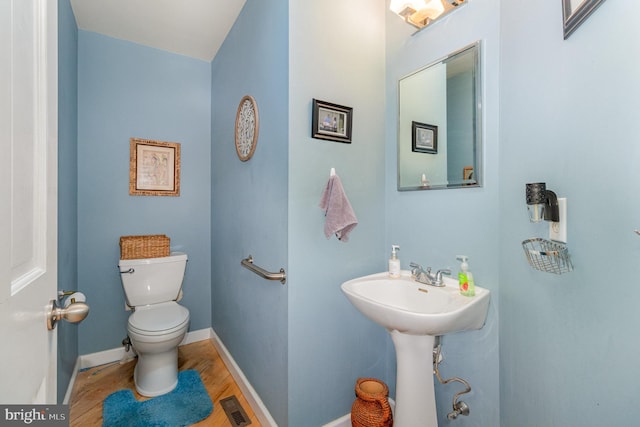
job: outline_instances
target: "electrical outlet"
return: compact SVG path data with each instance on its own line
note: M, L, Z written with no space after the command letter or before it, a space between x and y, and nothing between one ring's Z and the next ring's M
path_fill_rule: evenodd
M567 243L567 198L558 198L559 214L559 222L550 222L549 227L549 236L550 240Z

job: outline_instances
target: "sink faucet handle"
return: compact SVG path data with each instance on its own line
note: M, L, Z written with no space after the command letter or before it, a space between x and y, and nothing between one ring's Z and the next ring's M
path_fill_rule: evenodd
M451 270L449 269L441 269L436 272L436 277L440 277L444 274L447 275L451 275Z
M451 270L449 269L441 269L436 272L435 279L436 283L438 284L442 283L442 276L443 274L447 275L451 275Z
M414 262L411 262L410 265L411 271L411 275L415 277L421 272L423 271L421 266L418 264Z

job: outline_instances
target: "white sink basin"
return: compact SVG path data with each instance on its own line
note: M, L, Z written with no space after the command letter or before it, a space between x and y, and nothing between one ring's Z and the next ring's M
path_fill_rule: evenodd
M487 315L490 297L490 293L487 289L476 286L474 298L460 295L457 280L445 277L443 287L436 287L419 283L411 279L409 271L402 271L400 278L394 279L390 278L387 272L375 274L351 280L342 284L341 289L353 305L367 317L387 329L390 334L396 350L397 371L396 382L396 403L394 415L394 427L438 427L434 384L432 359L435 336L461 331L479 329L483 326Z
M413 280L408 271L402 271L401 277L394 279L389 277L387 272L375 274L351 280L342 284L341 289L353 305L368 318L391 331L396 330L402 333L416 335L430 335L434 336L461 331L479 329L484 325L487 314L490 297L490 290L476 286L476 294L473 298L460 295L457 280L444 276L445 287L436 287L419 283Z

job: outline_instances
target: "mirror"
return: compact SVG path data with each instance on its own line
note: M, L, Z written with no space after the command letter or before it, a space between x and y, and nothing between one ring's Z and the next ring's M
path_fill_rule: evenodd
M398 127L398 191L476 187L481 186L481 145L482 133L480 61L480 42L478 41L400 79L398 87L399 110Z
M563 4L563 21L564 39L566 40L585 19L599 6L605 1L603 0L562 0Z

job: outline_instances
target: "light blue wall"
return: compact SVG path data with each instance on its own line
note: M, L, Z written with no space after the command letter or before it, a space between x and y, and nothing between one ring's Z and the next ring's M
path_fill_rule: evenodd
M353 389L357 376L389 377L388 341L385 331L363 318L347 301L338 289L341 282L355 276L384 268L383 242L384 190L383 152L384 122L384 61L383 4L358 26L348 18L364 7L359 4L290 2L288 10L281 2L258 2L249 0L212 66L212 178L213 326L253 385L280 426L317 426L348 413L353 397ZM347 244L323 236L323 216L318 203L332 166L337 168L361 221ZM354 107L353 145L310 139L311 101L313 97ZM244 94L254 95L260 108L260 137L255 155L248 163L238 162L233 145L233 122L238 101ZM239 266L239 260L251 253L258 264L270 270L287 269L288 283L266 282ZM334 21L340 18L346 20L342 25ZM295 22L289 22L288 16L296 16Z
M499 113L499 22L500 0L471 1L430 28L411 36L414 30L395 15L388 13L386 23L387 38L386 55L386 142L385 151L386 173L386 247L396 243L401 246L400 257L403 269L407 269L411 261L435 268L450 267L454 272L458 270L457 254L468 255L470 266L477 284L493 291L487 322L482 330L444 336L442 343L444 360L440 367L443 377L459 376L469 381L474 391L462 398L471 408L471 416L460 418L453 422L446 419L446 414L451 411L451 399L460 389L459 385L442 386L436 383L436 399L440 426L496 426L500 424L498 332L498 297L500 264L498 231L500 227L498 163L499 157L498 133ZM485 176L483 188L460 189L437 191L397 192L396 187L397 80L407 74L477 40L482 41L483 105L484 119L483 128Z
M502 426L626 426L638 424L633 408L640 393L637 328L639 321L636 272L640 251L640 238L633 232L640 224L638 173L640 161L637 126L640 109L640 62L637 56L640 33L636 18L640 13L639 2L607 1L567 40L563 42L560 9L556 2L501 2L501 62L500 239L501 253L500 276L500 385ZM561 197L568 198L568 245L576 271L559 276L530 269L522 255L520 241L533 236L547 237L547 224L529 224L524 203L525 183L543 181Z
M216 60L209 64L81 31L79 36L78 139L78 284L93 302L91 315L79 328L80 354L118 346L127 329L117 269L117 238L123 234L165 232L190 255L184 301L193 314L192 328L214 327L280 426L317 426L348 413L357 376L376 376L388 382L394 395L395 360L388 334L353 309L338 290L342 280L386 268L387 247L399 243L403 269L413 260L435 268L456 267L455 254L467 254L478 284L492 290L492 305L484 329L444 337L442 375L467 378L474 390L464 397L473 415L450 422L446 418L456 386L436 386L441 426L501 426L631 425L638 372L634 325L640 320L631 289L602 278L632 269L640 251L637 213L640 207L634 176L640 156L634 125L640 106L640 63L633 57L640 34L632 19L640 10L634 2L606 2L568 41L562 41L560 7L553 2L473 1L433 27L411 37L412 29L391 13L376 9L356 24L350 18L363 12L361 1L310 3L249 0ZM478 39L483 40L484 188L402 193L396 191L397 79L403 75ZM569 246L577 270L561 277L534 271L527 266L519 243L525 238L546 235L546 226L527 223L523 184L540 179L569 200ZM179 198L128 197L128 138L133 136L183 142L183 195ZM360 221L348 244L324 239L318 201L330 167L336 167ZM354 141L348 145L310 139L311 98L354 106ZM260 109L260 138L254 159L239 163L233 147L233 123L238 102L245 93L255 96ZM268 270L288 269L288 285L264 281L238 265L249 253ZM61 148L61 184L74 185L75 158ZM61 208L64 230L74 233L74 214ZM74 194L61 192L61 205L74 204ZM62 251L73 262L73 244L61 243ZM65 55L74 54L65 40Z
M68 0L58 0L58 7L58 208L58 289L71 290L77 289L77 189L77 73L78 55L77 49L78 29ZM78 354L78 326L64 322L58 324L58 401L61 402L65 395Z
M211 136L210 93L210 63L169 53L85 31L79 31L78 63L78 282L91 307L91 314L80 326L80 355L117 347L126 335L126 323L129 312L124 311L124 297L117 268L119 256L118 238L123 235L164 233L170 237L172 249L188 252L189 260L184 283L182 304L191 311L191 330L209 327L211 315L210 224L210 152ZM129 196L129 137L136 137L181 143L181 197L157 197Z
M211 190L211 268L212 280L211 303L212 311L211 324L226 346L279 425L287 426L287 351L289 344L287 337L287 293L293 284L290 279L285 287L276 281L266 281L241 266L240 261L249 255L253 256L256 264L271 271L287 268L288 260L287 232L288 122L287 111L288 83L288 25L287 2L276 0L248 0L234 26L212 64L211 90L207 93L211 98L211 163L212 167ZM243 95L253 95L258 105L260 126L258 144L253 158L247 162L239 161L234 146L234 124L238 105Z
M376 376L393 386L395 371L391 342L385 330L362 316L347 300L340 290L340 283L355 277L385 270L389 251L385 248L384 205L384 131L385 127L384 68L384 2L328 0L324 1L290 0L289 121L289 358L289 426L304 427L320 426L349 412L354 399L354 385L358 377ZM336 168L359 222L346 243L323 236L324 216L318 205L332 167ZM352 144L345 144L310 138L313 98L353 108Z

